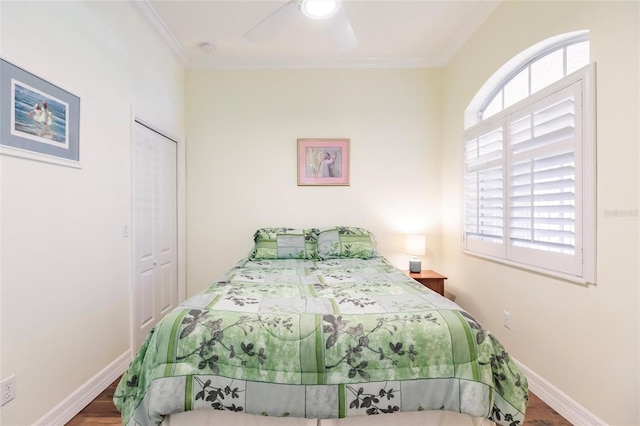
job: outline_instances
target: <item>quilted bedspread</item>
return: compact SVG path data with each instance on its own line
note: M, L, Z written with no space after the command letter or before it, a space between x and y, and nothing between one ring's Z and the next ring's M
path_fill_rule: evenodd
M125 425L148 425L160 423L166 414L198 409L230 410L252 414L314 418L331 418L422 410L448 410L487 418L504 425L522 425L528 396L527 379L493 335L456 304L415 282L381 256L372 259L294 260L243 260L203 293L190 298L160 321L152 331L118 385L113 399Z

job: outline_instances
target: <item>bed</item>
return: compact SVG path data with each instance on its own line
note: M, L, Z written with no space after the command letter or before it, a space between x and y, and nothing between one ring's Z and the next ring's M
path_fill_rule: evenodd
M377 253L373 235L363 228L335 227L321 229L262 228L255 232L252 253L201 293L188 299L156 324L119 383L113 398L125 425L180 424L279 424L332 425L399 424L389 419L416 419L402 424L435 424L433 419L447 419L452 424L462 424L462 416L474 424L522 425L528 399L527 379L495 337L455 303L420 285Z

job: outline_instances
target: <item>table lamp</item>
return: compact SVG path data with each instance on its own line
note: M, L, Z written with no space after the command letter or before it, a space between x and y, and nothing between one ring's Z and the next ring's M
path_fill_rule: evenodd
M424 235L407 235L405 248L407 254L413 255L409 263L409 271L413 273L421 272L421 260L417 256L425 256L425 249L426 239Z

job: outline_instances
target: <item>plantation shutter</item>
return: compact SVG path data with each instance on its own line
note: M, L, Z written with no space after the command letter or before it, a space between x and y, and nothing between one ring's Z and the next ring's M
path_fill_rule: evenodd
M504 210L504 131L502 122L480 126L465 135L464 151L464 248L480 253L493 256L504 255L504 237L505 233Z
M507 258L514 261L573 274L579 273L581 266L581 240L576 236L577 222L581 218L575 213L581 211L581 196L576 183L577 167L576 155L581 155L578 147L582 140L579 121L582 114L581 84L579 82L554 93L507 117L508 173L508 214L509 218L507 252Z

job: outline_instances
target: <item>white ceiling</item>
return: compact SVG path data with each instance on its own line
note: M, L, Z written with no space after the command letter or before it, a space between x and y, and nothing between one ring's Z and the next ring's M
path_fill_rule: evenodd
M229 68L388 67L438 67L444 65L497 6L500 1L478 0L343 0L343 7L358 40L358 46L348 51L341 50L332 39L327 21L309 20L298 10L288 16L266 40L254 42L248 40L244 35L271 14L286 4L288 0L131 0L132 4L139 10L187 67L193 69ZM215 49L209 53L198 46L202 43L210 43Z

